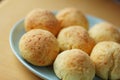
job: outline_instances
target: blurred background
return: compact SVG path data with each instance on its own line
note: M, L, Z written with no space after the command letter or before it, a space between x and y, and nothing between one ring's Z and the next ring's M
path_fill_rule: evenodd
M25 15L33 9L36 8L40 8L54 10L58 10L62 9L66 7L74 7L78 8L83 12L87 14L101 18L110 22L118 26L120 26L120 0L0 0L1 1L0 6L0 23L1 23L5 22L3 20L4 18L8 18L8 23L10 22L9 19L12 18L14 22L23 17L25 17Z

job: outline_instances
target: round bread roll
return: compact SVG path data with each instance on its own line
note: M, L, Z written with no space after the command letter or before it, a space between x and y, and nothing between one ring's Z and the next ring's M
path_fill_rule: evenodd
M25 30L28 31L34 29L44 29L49 31L55 35L55 37L58 33L60 29L60 25L58 21L52 12L51 12L47 10L40 9L36 9L32 11L26 16L25 21Z
M86 29L88 29L88 22L84 14L79 10L75 8L66 8L58 12L58 14L56 16L60 23L62 28L72 26L76 25L74 26L78 25L84 27Z
M97 43L103 41L114 41L120 43L120 33L118 29L118 28L111 24L106 22L102 22L102 23L97 24L94 26L89 30L89 34L96 42Z
M58 35L57 39L59 44L60 50L62 51L70 49L75 49L73 48L81 49L89 54L90 54L91 51L95 44L95 41L90 37L89 36L87 30L86 31L83 27L77 26L72 26L70 27L69 27L62 29Z
M52 64L58 54L59 50L59 48L57 40L53 34L45 30L39 29L34 29L30 31L29 31L22 36L19 43L19 47L21 56L30 63L37 66L47 66Z
M62 80L93 80L93 79L95 75L95 67L92 61L88 55L83 51L79 49L70 49L72 50L68 50L64 51L58 55L53 65L54 66L54 70L57 76Z
M96 73L96 74L104 80L120 80L120 44L116 43L117 42L107 41L102 41L104 42L99 42L94 48L90 56L90 57L93 61L95 63Z

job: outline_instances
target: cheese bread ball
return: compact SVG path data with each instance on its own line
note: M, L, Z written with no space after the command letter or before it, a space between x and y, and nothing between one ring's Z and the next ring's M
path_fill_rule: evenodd
M75 49L73 48L81 49L89 54L90 54L91 51L95 44L95 41L90 37L89 36L87 31L85 31L87 30L82 27L78 26L70 26L72 27L68 27L61 30L57 38L59 45L59 46L61 50L62 51L70 49Z
M118 29L118 28L111 24L106 22L102 22L102 23L97 24L92 27L89 31L89 35L96 41L96 43L103 41L114 41L120 43L120 33Z
M72 50L68 50L64 51L58 55L55 61L53 67L54 65L54 70L57 76L62 80L93 80L93 79L95 75L95 67L92 61L88 55L83 51L79 49L70 49Z
M58 42L57 41L54 35L51 33L45 30L39 29L34 29L30 31L29 31L22 36L19 43L19 47L21 56L30 63L37 66L47 66L52 64L58 54L59 50Z
M117 42L107 41L102 41L104 42L99 42L94 48L90 56L93 61L95 64L96 72L97 76L101 77L103 80L120 80L120 44L116 43Z
M83 13L78 9L74 8L66 8L58 12L58 14L56 16L60 23L62 28L71 26L76 25L78 25L84 27L86 29L88 29L88 23L87 19Z
M38 9L36 9L32 11L26 16L25 21L25 30L28 31L34 29L42 29L47 30L54 34L56 36L58 33L60 29L60 25L58 21L52 12L48 10Z

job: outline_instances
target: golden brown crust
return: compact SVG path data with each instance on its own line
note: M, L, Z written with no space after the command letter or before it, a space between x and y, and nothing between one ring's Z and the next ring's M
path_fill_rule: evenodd
M118 43L110 41L102 41L104 42L100 42L94 47L92 52L90 56L94 63L95 63L96 73L98 76L105 80L109 80L107 79L114 80L119 80L120 78L120 45Z
M48 11L49 10L36 9L32 11L26 16L25 21L25 30L28 31L34 29L43 29L47 30L51 32L55 35L57 35L60 29L60 25L58 21L52 12Z
M58 14L56 16L60 23L62 28L72 26L76 26L76 25L84 27L86 29L88 29L88 22L86 18L83 13L79 10L75 8L66 8L58 12Z
M42 66L46 66L52 64L57 55L59 51L59 49L57 41L53 34L47 31L39 29L34 29L24 34L21 38L19 43L19 47L21 54L23 57L25 59L29 62L33 64L33 65Z
M57 40L58 40L61 51L68 50L68 49L72 49L76 48L81 49L89 54L90 54L91 51L95 44L94 40L90 37L89 37L88 33L83 27L77 26L70 26L72 27L68 27L61 30L57 38Z
M65 80L93 80L93 79L95 75L95 67L92 61L87 54L83 51L79 49L70 49L72 50L68 50L64 51L58 55L54 63L54 70L56 74L60 79Z
M120 33L118 29L118 28L111 24L106 22L102 22L102 23L97 24L94 26L89 30L89 34L96 42L97 44L97 42L106 41L114 41L120 43Z

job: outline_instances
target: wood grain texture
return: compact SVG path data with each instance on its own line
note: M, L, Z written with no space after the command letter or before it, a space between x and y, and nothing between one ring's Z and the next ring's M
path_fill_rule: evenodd
M5 0L1 3L0 4L0 65L1 63L0 70L0 79L3 80L41 80L40 78L35 75L22 65L16 58L10 48L9 43L9 34L12 27L16 22L22 18L24 18L27 14L27 13L36 8L40 8L52 10L58 10L62 9L66 7L74 7L78 8L83 12L87 14L93 15L97 17L101 18L114 24L118 26L120 26L120 5L115 3L114 1L110 0L90 0L92 1L84 0Z

